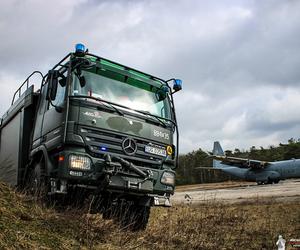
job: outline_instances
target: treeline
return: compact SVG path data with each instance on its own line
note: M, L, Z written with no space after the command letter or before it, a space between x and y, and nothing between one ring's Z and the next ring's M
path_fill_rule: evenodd
M179 156L179 166L177 170L177 179L176 181L178 185L189 184L203 183L214 182L218 182L238 179L218 170L212 169L212 158L204 151L200 148L187 154ZM288 160L294 158L300 158L300 139L297 140L291 137L286 144L281 144L281 143L277 146L269 146L268 148L258 147L252 146L249 150L243 151L237 148L232 151L227 149L224 153L228 156L238 157L245 158L253 159L265 161L271 161Z

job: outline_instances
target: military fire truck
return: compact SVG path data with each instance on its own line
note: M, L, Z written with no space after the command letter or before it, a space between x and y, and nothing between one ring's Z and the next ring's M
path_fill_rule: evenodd
M0 125L0 180L17 187L25 187L46 197L78 197L83 203L85 198L93 196L92 207L94 211L103 213L104 218L122 218L122 225L136 230L145 229L152 205L170 206L170 196L174 193L175 183L175 170L178 162L178 132L173 95L183 87L180 79L165 80L89 53L83 44L77 44L74 52L66 56L44 75L39 71L34 71L14 94L10 108L2 117ZM42 77L38 90L34 90L32 80L35 75Z

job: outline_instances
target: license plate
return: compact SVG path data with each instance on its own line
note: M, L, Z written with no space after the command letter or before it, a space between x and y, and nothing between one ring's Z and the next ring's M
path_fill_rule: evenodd
M166 157L166 150L164 149L151 146L145 146L145 152L152 154L153 154L161 156Z

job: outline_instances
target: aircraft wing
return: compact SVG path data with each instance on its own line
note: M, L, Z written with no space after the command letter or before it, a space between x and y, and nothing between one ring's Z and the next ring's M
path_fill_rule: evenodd
M238 158L234 157L222 156L214 155L213 158L217 160L221 161L222 164L243 168L262 169L269 165L270 163L265 161L251 160L252 159Z
M203 167L199 166L201 167L197 167L194 169L202 169L213 170L215 169L211 166L207 167Z

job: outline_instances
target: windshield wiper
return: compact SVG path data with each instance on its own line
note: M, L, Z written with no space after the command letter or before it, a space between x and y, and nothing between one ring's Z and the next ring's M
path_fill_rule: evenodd
M79 95L77 96L73 96L75 97L84 98L93 99L97 101L101 102L105 105L104 106L112 108L113 110L119 114L119 115L124 116L124 113L120 110L117 108L112 104L108 101L104 100L103 99L92 96L87 96Z
M109 103L108 103L105 101L99 98L99 100L97 97L98 100L104 103L108 106L112 108L115 112L117 112L119 115L124 116L124 113L113 105Z
M159 118L156 116L152 114L148 111L144 111L140 110L142 111L137 111L139 112L146 115L150 116L151 118L155 118L157 122L158 121L163 127L167 127L167 124Z
M124 116L124 113L120 110L115 107L116 106L122 107L122 108L136 112L147 116L153 118L151 117L155 118L150 120L153 121L158 121L160 125L161 125L164 127L168 127L168 124L162 121L164 120L171 123L176 127L177 127L177 124L173 121L167 118L159 118L159 117L155 115L150 113L149 111L145 111L137 110L130 108L120 104L113 103L109 101L98 98L91 96L79 95L75 95L74 98L88 98L96 100L100 102L107 103L105 104L111 105L112 108L121 115Z

